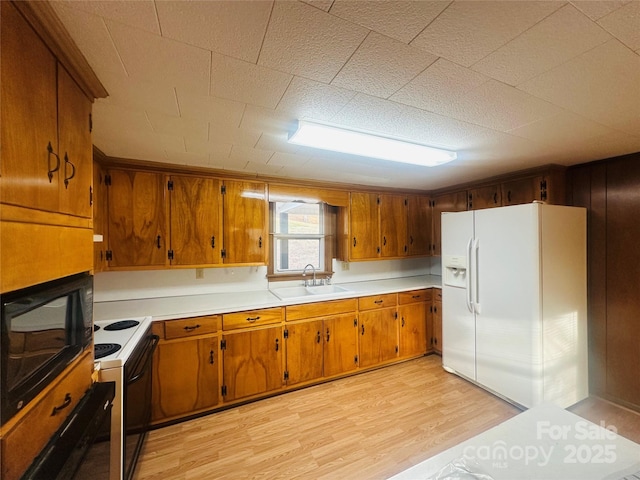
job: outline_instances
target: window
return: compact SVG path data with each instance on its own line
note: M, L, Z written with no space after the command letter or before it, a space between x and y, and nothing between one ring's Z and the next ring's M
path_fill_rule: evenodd
M270 276L275 277L279 276L296 277L300 276L306 265L312 264L317 273L330 274L331 264L331 259L326 246L327 238L325 224L326 209L322 203L276 202L270 205L271 216L272 246L272 259L270 263Z

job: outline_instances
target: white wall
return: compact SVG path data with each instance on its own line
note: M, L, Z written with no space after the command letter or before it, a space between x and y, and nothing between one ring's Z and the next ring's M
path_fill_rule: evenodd
M269 289L269 283L266 277L267 267L230 267L204 269L204 278L196 279L196 269L149 270L124 272L102 272L95 275L94 284L94 301L99 302L134 299L244 291L248 292ZM433 274L441 275L439 259L423 258L348 263L348 270L343 270L343 262L333 260L334 275L331 283L344 283ZM271 285L278 288L294 282L278 282Z

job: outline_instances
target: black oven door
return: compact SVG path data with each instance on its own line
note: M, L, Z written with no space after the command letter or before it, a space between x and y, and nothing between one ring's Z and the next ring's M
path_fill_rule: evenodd
M152 365L154 352L159 340L157 335L147 334L125 365L124 378L125 383L124 394L124 418L125 426L123 467L125 480L130 480L133 476L136 464L141 451L151 418L152 392Z

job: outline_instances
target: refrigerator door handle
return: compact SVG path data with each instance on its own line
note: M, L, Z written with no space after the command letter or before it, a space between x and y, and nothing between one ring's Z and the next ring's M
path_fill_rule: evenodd
M471 278L472 274L472 269L471 271L472 263L471 259L472 251L473 238L471 237L468 242L467 247L468 270L466 277L466 302L468 310L472 313L474 313L471 288L472 288Z
M473 242L473 270L474 298L473 307L476 314L481 314L481 307L479 293L479 240L477 237Z

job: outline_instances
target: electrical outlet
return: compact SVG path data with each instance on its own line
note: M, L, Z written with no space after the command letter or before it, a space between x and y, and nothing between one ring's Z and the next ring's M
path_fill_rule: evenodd
M341 265L342 269L342 271L348 271L349 269L349 262L345 262L343 261Z
M196 279L203 279L204 277L204 269L202 268L196 268Z

